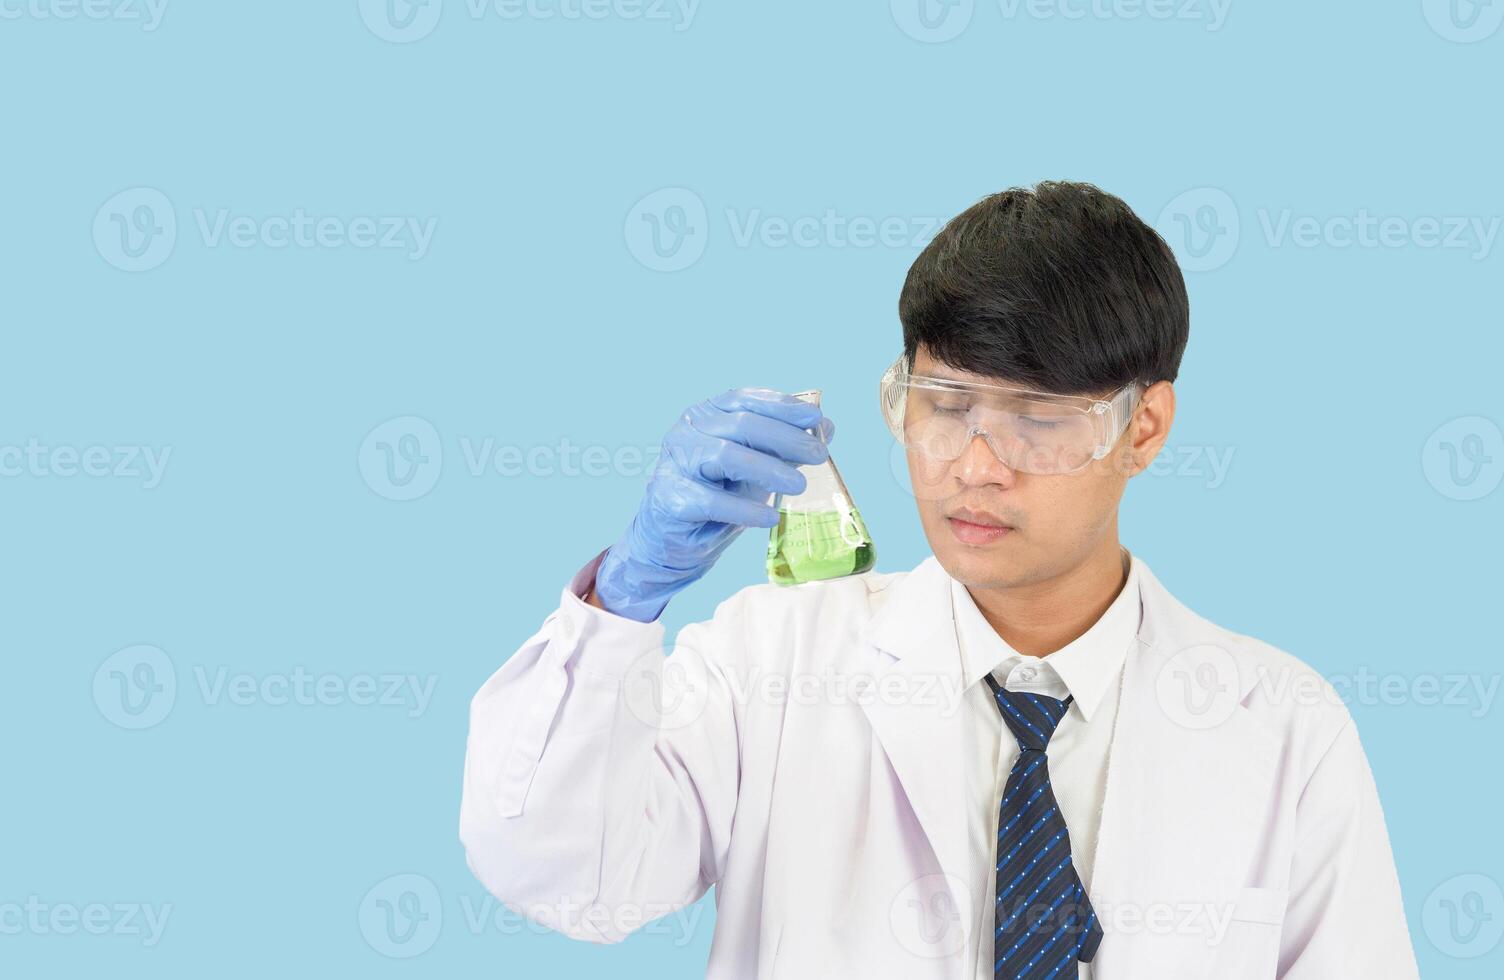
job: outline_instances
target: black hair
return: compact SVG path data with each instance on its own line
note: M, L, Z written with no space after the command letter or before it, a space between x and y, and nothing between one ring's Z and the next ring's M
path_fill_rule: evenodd
M1093 394L1113 390L1131 381L1175 380L1188 337L1189 309L1183 277L1169 245L1119 198L1085 182L1046 181L1032 189L1015 187L984 198L948 222L911 265L898 303L905 349L910 365L918 345L952 368L1059 394Z

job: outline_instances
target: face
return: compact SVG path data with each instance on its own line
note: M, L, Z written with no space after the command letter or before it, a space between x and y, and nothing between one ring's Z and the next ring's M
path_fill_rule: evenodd
M1106 456L1073 473L1043 475L1014 470L1000 460L980 434L970 438L957 458L944 462L927 457L911 446L907 451L909 470L922 525L934 555L952 578L973 588L1012 588L1046 582L1080 566L1102 549L1117 547L1117 509L1128 479L1148 466L1165 442L1174 410L1173 388L1161 381L1142 392L1129 425ZM999 384L998 379L961 371L937 361L921 345L911 373L984 384ZM1103 398L1112 392L1091 393Z

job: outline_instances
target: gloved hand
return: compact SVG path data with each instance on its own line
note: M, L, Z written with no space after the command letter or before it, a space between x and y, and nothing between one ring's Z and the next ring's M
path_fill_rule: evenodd
M670 597L704 575L745 526L774 527L779 516L768 500L772 492L801 493L807 481L796 467L828 459L827 447L806 429L817 429L828 443L835 428L818 406L767 388L735 388L688 408L663 440L659 458L638 511L623 535L608 551L598 568L594 594L607 611L642 622L656 621Z

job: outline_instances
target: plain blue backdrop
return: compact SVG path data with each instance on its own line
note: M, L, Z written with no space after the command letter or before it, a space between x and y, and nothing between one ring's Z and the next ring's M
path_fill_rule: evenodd
M1422 973L1429 978L1498 976L1504 960L1497 689L1503 492L1499 93L1504 74L1504 10L1457 1L1376 4L1163 0L895 0L890 4L625 0L244 2L116 0L0 0L0 272L4 285L0 444L3 796L0 800L0 973L7 975L278 976L701 976L714 924L712 899L611 949L542 934L493 903L465 867L456 822L468 698L553 608L570 573L617 536L637 504L649 455L683 407L733 385L824 389L836 458L877 542L879 571L908 569L929 553L876 406L877 379L900 347L896 300L906 269L938 224L989 192L1050 177L1089 180L1123 197L1181 253L1194 311L1170 448L1124 499L1123 539L1184 602L1215 621L1286 648L1356 692L1350 702L1380 785ZM749 532L664 614L671 632L763 575L764 531Z

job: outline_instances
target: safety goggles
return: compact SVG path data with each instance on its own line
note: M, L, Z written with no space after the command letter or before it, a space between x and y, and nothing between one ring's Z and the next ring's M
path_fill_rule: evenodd
M1093 460L1105 457L1127 426L1139 392L1139 384L1132 382L1103 399L1046 393L1017 387L974 383L910 374L907 358L901 355L881 378L880 398L885 421L898 442L935 461L956 460L975 436L981 435L998 458L1011 469L1037 474L1064 474L1080 471Z

